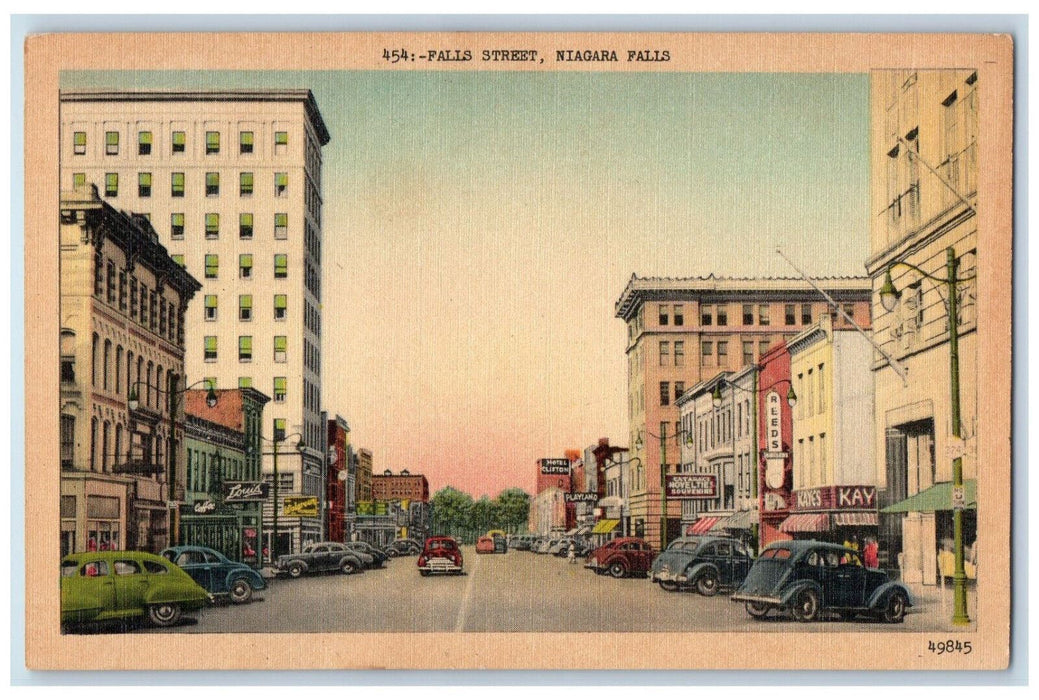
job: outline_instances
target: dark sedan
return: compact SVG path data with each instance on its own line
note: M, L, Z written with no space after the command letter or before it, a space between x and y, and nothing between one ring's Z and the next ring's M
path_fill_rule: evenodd
M773 543L764 549L742 584L731 598L735 601L744 602L749 615L762 619L773 609L788 610L797 621L808 622L819 619L824 611L834 611L847 621L861 614L867 614L891 623L901 622L912 602L907 588L899 582L891 581L884 570L865 568L858 551L834 544L815 541L787 541Z
M372 568L382 568L389 559L389 554L384 550L376 547L367 542L361 541L353 541L345 543L346 548L371 556L373 561Z
M226 596L231 602L239 604L247 602L251 599L254 591L266 589L266 583L261 575L246 564L231 561L222 554L210 548L198 546L177 546L164 549L160 555L178 566L207 591L215 596Z
M693 586L701 595L712 596L722 587L737 586L742 583L752 565L752 558L740 540L728 537L709 537L693 538L676 539L653 561L650 578L666 590L672 591Z

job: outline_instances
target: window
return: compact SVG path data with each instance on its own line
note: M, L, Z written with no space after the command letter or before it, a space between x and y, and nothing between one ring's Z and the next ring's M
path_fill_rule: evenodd
M763 341L759 341L759 358L767 353L769 349L770 345L770 341L766 340L761 340Z
M142 131L138 133L138 155L150 155L152 151L152 132L148 131Z
M185 267L184 254L174 254L170 257L175 263L181 267Z
M812 322L812 304L802 304L801 309L801 323L805 325L810 325Z
M701 305L701 325L706 326L710 326L713 322L713 318L712 307L709 305Z
M106 299L109 304L114 304L116 300L116 271L114 262L110 259L107 263L106 290Z
M184 197L185 185L185 174L182 172L171 172L171 197L177 197L181 198Z
M701 364L706 365L711 363L713 359L713 350L714 350L712 341L701 341Z
M765 304L761 304L758 309L759 321L759 325L770 325L769 314L769 305Z
M795 305L791 304L787 304L784 308L784 321L786 326L791 326L796 324Z
M676 401L681 397L685 390L684 382L680 381L676 381L674 385L674 397Z
M217 254L205 254L205 278L210 279L214 279L218 277L218 270L219 262Z
M727 306L723 305L719 305L716 312L717 326L727 326Z
M218 172L207 172L205 178L205 192L206 196L219 196L219 186L220 180Z
M172 153L185 153L185 148L186 140L184 131L173 131L171 137Z
M206 155L214 154L218 154L220 150L220 133L217 131L206 131Z
M205 237L208 239L215 239L219 237L219 213L207 213L205 216Z
M138 174L138 197L151 197L152 179L152 173L143 172Z
M668 406L670 403L670 383L665 381L659 383L660 397L660 406Z
M118 155L119 149L119 133L114 131L108 131L106 134L106 147L105 149L106 155Z
M217 336L204 336L204 360L207 362L215 362L217 359Z
M253 213L241 213L239 219L239 234L241 239L251 239L253 236Z
M826 395L824 380L824 363L820 363L818 366L817 377L819 391L818 392L818 410L820 414L825 411L826 405L825 395Z
M286 362L287 350L287 336L274 336L274 361L277 362L282 363Z
M668 305L660 304L658 314L658 319L659 325L663 326L667 326L669 324Z
M274 218L274 235L275 239L287 239L287 220L288 218L287 213L275 213Z
M285 320L287 316L287 295L282 294L274 295L274 319L278 321Z
M205 312L204 317L206 321L215 321L217 318L217 295L205 295L204 304Z
M275 402L284 402L286 398L287 382L287 377L274 377L273 382L273 398Z
M743 325L749 326L754 324L754 309L753 305L749 304L744 304L742 307L742 319Z
M252 172L240 172L240 196L251 196L253 193L253 186L254 178Z
M275 179L274 183L275 187L275 196L281 197L286 195L288 183L288 173L275 173Z
M849 317L854 320L855 316L854 311L855 313L855 306L851 304L844 304L843 309L844 313Z
M80 188L85 186L86 182L85 173L73 173L72 184L73 182L73 188Z
M87 139L87 133L82 131L76 131L73 136L73 149L75 155L83 155L86 153Z
M275 131L274 136L275 154L283 154L287 150L288 140L288 133L285 131Z
M721 367L727 364L728 350L728 341L717 341L717 347L718 363Z
M252 295L239 295L239 320L244 321L248 321L252 320L252 308L253 304Z
M105 197L116 197L118 194L118 173L106 173L105 178Z
M669 341L659 341L659 366L665 366L669 363L670 349L670 345Z
M274 278L287 278L287 254L274 254Z
M675 304L673 312L674 324L676 326L684 326L684 313L682 304Z
M239 336L239 343L238 358L240 362L251 362L252 358L252 336Z
M171 237L174 239L183 239L184 233L184 213L171 213Z
M754 360L753 343L752 341L742 341L742 359L743 365L753 364Z
M249 279L252 277L253 259L252 254L241 254L239 257L239 264L240 278L245 279Z
M254 143L254 135L252 131L240 131L240 154L248 154L253 153Z
M675 366L681 367L684 366L684 341L674 341L674 360Z
M253 387L252 377L246 376L240 376L238 380L238 386L240 389L249 388Z

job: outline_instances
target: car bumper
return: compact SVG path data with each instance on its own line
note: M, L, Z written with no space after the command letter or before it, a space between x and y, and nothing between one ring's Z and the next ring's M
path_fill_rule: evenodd
M683 573L677 573L666 570L662 570L664 571L652 572L650 576L652 581L656 582L659 581L679 583L685 583L688 581L688 577Z
M462 571L463 567L450 560L438 559L429 560L425 566L419 567L419 570L434 573L440 573L457 572Z
M783 604L780 598L773 596L750 594L737 592L730 597L730 600L738 602L745 602L761 604L773 606L782 606Z

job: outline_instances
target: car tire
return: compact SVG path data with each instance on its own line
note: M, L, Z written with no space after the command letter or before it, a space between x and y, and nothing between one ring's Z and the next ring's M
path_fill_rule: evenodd
M678 590L678 584L672 581L667 581L659 580L657 582L661 589L669 592L673 592Z
M698 577L696 583L696 588L698 593L706 597L712 597L718 592L719 584L717 574L712 571L707 571Z
M249 602L252 597L252 587L246 579L239 578L232 581L229 587L229 597L232 603L239 604L243 604Z
M148 611L148 615L151 622L155 625L161 627L169 627L175 625L180 619L182 613L182 609L179 605L172 603L162 603L149 606Z
M291 578L299 578L304 572L304 568L302 564L298 562L293 562L295 563L290 564L287 570L288 573Z
M610 575L615 578L623 578L628 574L626 566L621 562L618 561L611 564L608 569Z
M751 602L747 601L745 604L746 611L754 618L759 619L764 619L771 609L771 606L763 603Z
M888 623L901 623L904 619L908 602L907 598L904 593L895 590L888 598L883 607L882 616L883 620Z
M429 575L430 572L425 570L420 570L419 572L421 576L425 577Z
M811 589L807 589L802 591L797 595L791 608L792 614L795 620L806 623L814 621L818 618L820 610L820 598L817 592Z
M345 575L349 575L357 572L358 568L352 561L346 560L341 563L340 568L340 572Z

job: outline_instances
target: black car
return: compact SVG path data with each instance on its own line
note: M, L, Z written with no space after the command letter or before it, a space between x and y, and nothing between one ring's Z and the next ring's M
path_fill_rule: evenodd
M372 568L379 568L383 567L389 558L389 554L383 550L374 546L367 542L363 541L353 541L345 543L347 548L369 555L373 559Z
M411 539L397 539L386 546L385 550L388 555L392 557L398 557L418 555L423 551L423 544Z
M695 588L701 595L712 596L722 587L733 587L741 584L750 570L753 561L745 546L739 540L729 537L685 537L673 541L664 552L660 553L653 562L649 577L667 591L673 591L683 588Z
M899 582L891 581L884 570L865 568L858 551L834 544L816 541L785 541L772 543L762 551L743 583L730 599L744 603L748 612L754 618L763 618L773 609L788 610L797 621L808 622L819 619L824 611L834 611L847 621L861 614L869 614L890 623L901 622L912 602L908 589Z

